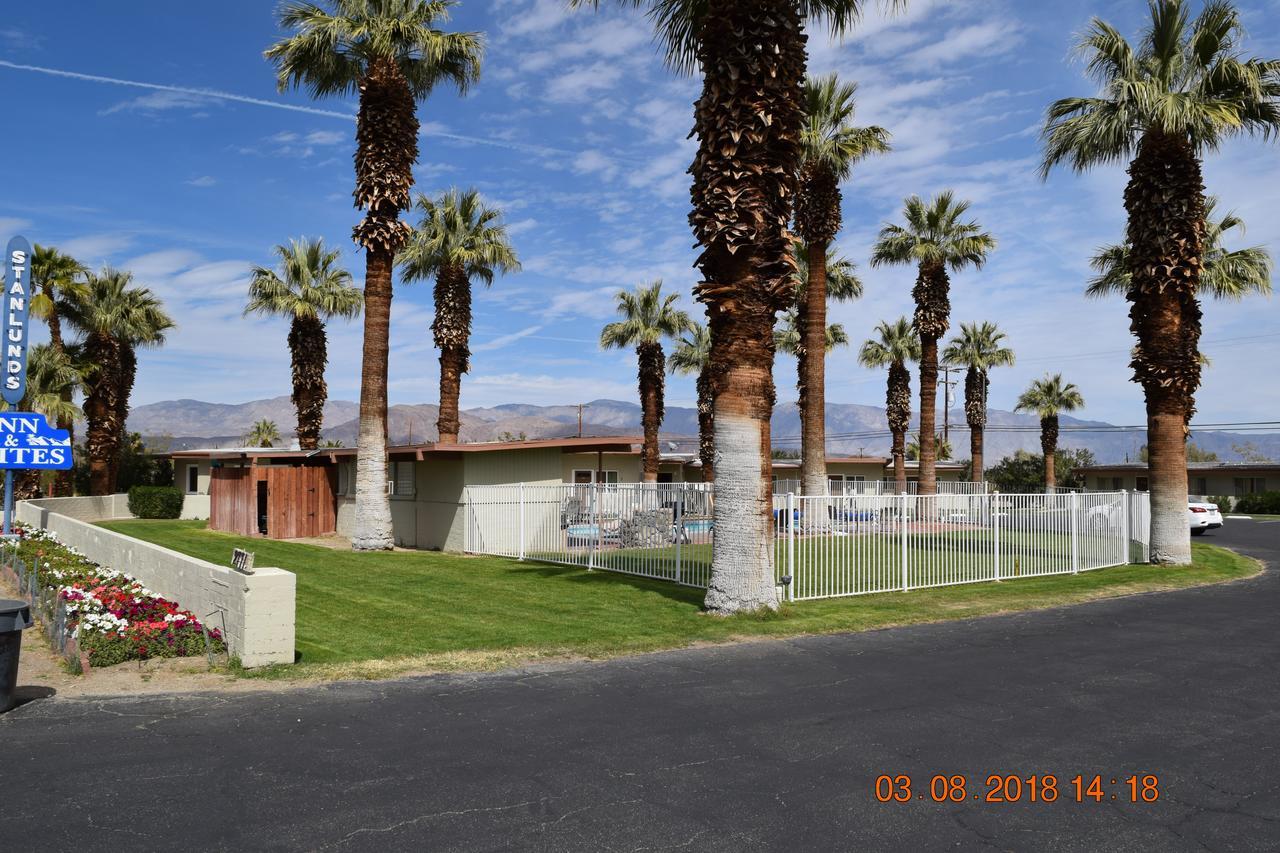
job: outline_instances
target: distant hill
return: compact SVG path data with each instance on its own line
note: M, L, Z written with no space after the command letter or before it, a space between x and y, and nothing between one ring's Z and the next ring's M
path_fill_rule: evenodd
M205 446L235 446L255 421L265 418L275 421L283 434L289 434L295 415L288 396L236 404L218 404L186 399L139 406L130 415L129 428L178 449ZM525 404L507 404L463 411L461 439L469 442L498 440L506 435L545 439L577 435L578 406L540 406ZM828 403L827 414L828 450L834 455L889 455L888 437L858 437L867 433L888 432L884 408L855 404ZM991 464L1019 449L1039 453L1038 418L997 409L989 413L989 426L1031 427L1025 432L988 431L986 438L986 456ZM590 402L584 411L584 435L639 434L641 407L633 402L601 399ZM1061 447L1090 449L1102 463L1132 460L1145 439L1141 432L1063 432ZM392 443L436 441L437 405L430 404L392 406L389 410L389 432ZM1280 460L1280 434L1199 433L1192 437L1197 447L1217 453L1223 461L1239 461L1241 457L1231 447L1248 442L1268 457ZM326 407L324 436L355 447L358 431L358 405L352 401L330 400ZM698 432L696 408L668 406L663 426L663 439L681 441L681 449L696 450L692 439ZM773 433L777 446L796 449L801 428L796 403L782 403L774 410ZM962 410L951 411L952 440L957 458L968 457L968 435ZM1062 426L1104 426L1108 424L1062 416Z

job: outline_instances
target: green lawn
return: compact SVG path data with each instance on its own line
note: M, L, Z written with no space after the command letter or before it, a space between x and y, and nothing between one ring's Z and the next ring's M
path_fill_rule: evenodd
M1070 575L797 603L771 615L713 618L700 613L701 590L613 573L503 559L422 552L360 554L316 546L246 538L206 530L203 521L113 521L101 526L211 561L228 564L233 546L253 550L258 566L279 566L297 574L297 646L303 666L277 668L256 674L289 677L368 677L412 670L491 669L545 657L601 657L752 637L853 631L1054 606L1112 596L1184 587L1239 578L1258 572L1257 563L1215 546L1193 544L1197 564L1185 569L1128 566Z

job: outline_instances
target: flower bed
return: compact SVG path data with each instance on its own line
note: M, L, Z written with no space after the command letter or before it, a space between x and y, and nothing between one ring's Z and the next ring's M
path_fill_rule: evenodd
M67 631L91 666L108 666L130 660L193 656L206 652L206 631L194 614L159 596L123 572L98 565L74 549L62 544L50 532L18 525L17 555L28 567L35 566L38 585L50 593L49 598L64 605ZM225 644L219 629L206 629L214 652L225 653ZM55 614L45 613L47 619Z

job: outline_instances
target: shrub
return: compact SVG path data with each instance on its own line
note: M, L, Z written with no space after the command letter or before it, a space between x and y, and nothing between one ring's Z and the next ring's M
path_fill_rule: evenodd
M1241 496L1235 502L1236 511L1244 513L1267 514L1280 514L1280 492L1272 491Z
M1233 505L1233 500L1230 496L1224 495L1209 496L1208 501L1218 506L1220 511L1224 512L1228 512L1232 511Z
M128 492L128 508L135 517L146 519L176 519L180 517L184 499L181 491L173 486L132 486Z

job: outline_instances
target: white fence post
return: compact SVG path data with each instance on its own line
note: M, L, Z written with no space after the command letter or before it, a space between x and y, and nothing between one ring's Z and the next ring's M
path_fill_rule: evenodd
M1000 566L1001 555L1000 550L1000 523L999 500L999 490L987 497L993 521L993 537L994 581L1001 581Z
M595 525L597 535L591 538L591 544L589 548L588 565L589 570L594 569L597 543L600 538L599 531L600 522L599 503L599 484L594 482L594 476L591 488L591 506L588 515L590 525ZM587 533L589 536L591 529L589 525Z
M795 601L795 590L798 580L795 572L794 551L794 493L789 492L787 496L786 508L787 538L787 550L786 554L787 564L787 573L791 579L787 593L789 601Z
M470 487L464 487L463 499L464 503L464 553L473 553L471 543L472 511L472 506L470 492Z
M1124 548L1124 564L1128 564L1132 563L1132 548L1130 502L1129 494L1127 490L1121 490L1121 519L1122 537Z
M907 521L908 495L904 493L900 497L900 532L902 589L905 593L909 589L908 572L908 544Z
M519 485L519 542L518 561L524 561L526 550L525 509L525 486L522 481Z
M1079 572L1080 561L1079 556L1078 493L1073 491L1070 495L1069 503L1071 548L1072 558L1072 573L1075 574Z
M675 538L675 582L679 584L682 580L682 574L681 549L684 536L684 526L683 522L684 504L688 494L687 486L681 485L674 504L673 521L673 531Z

